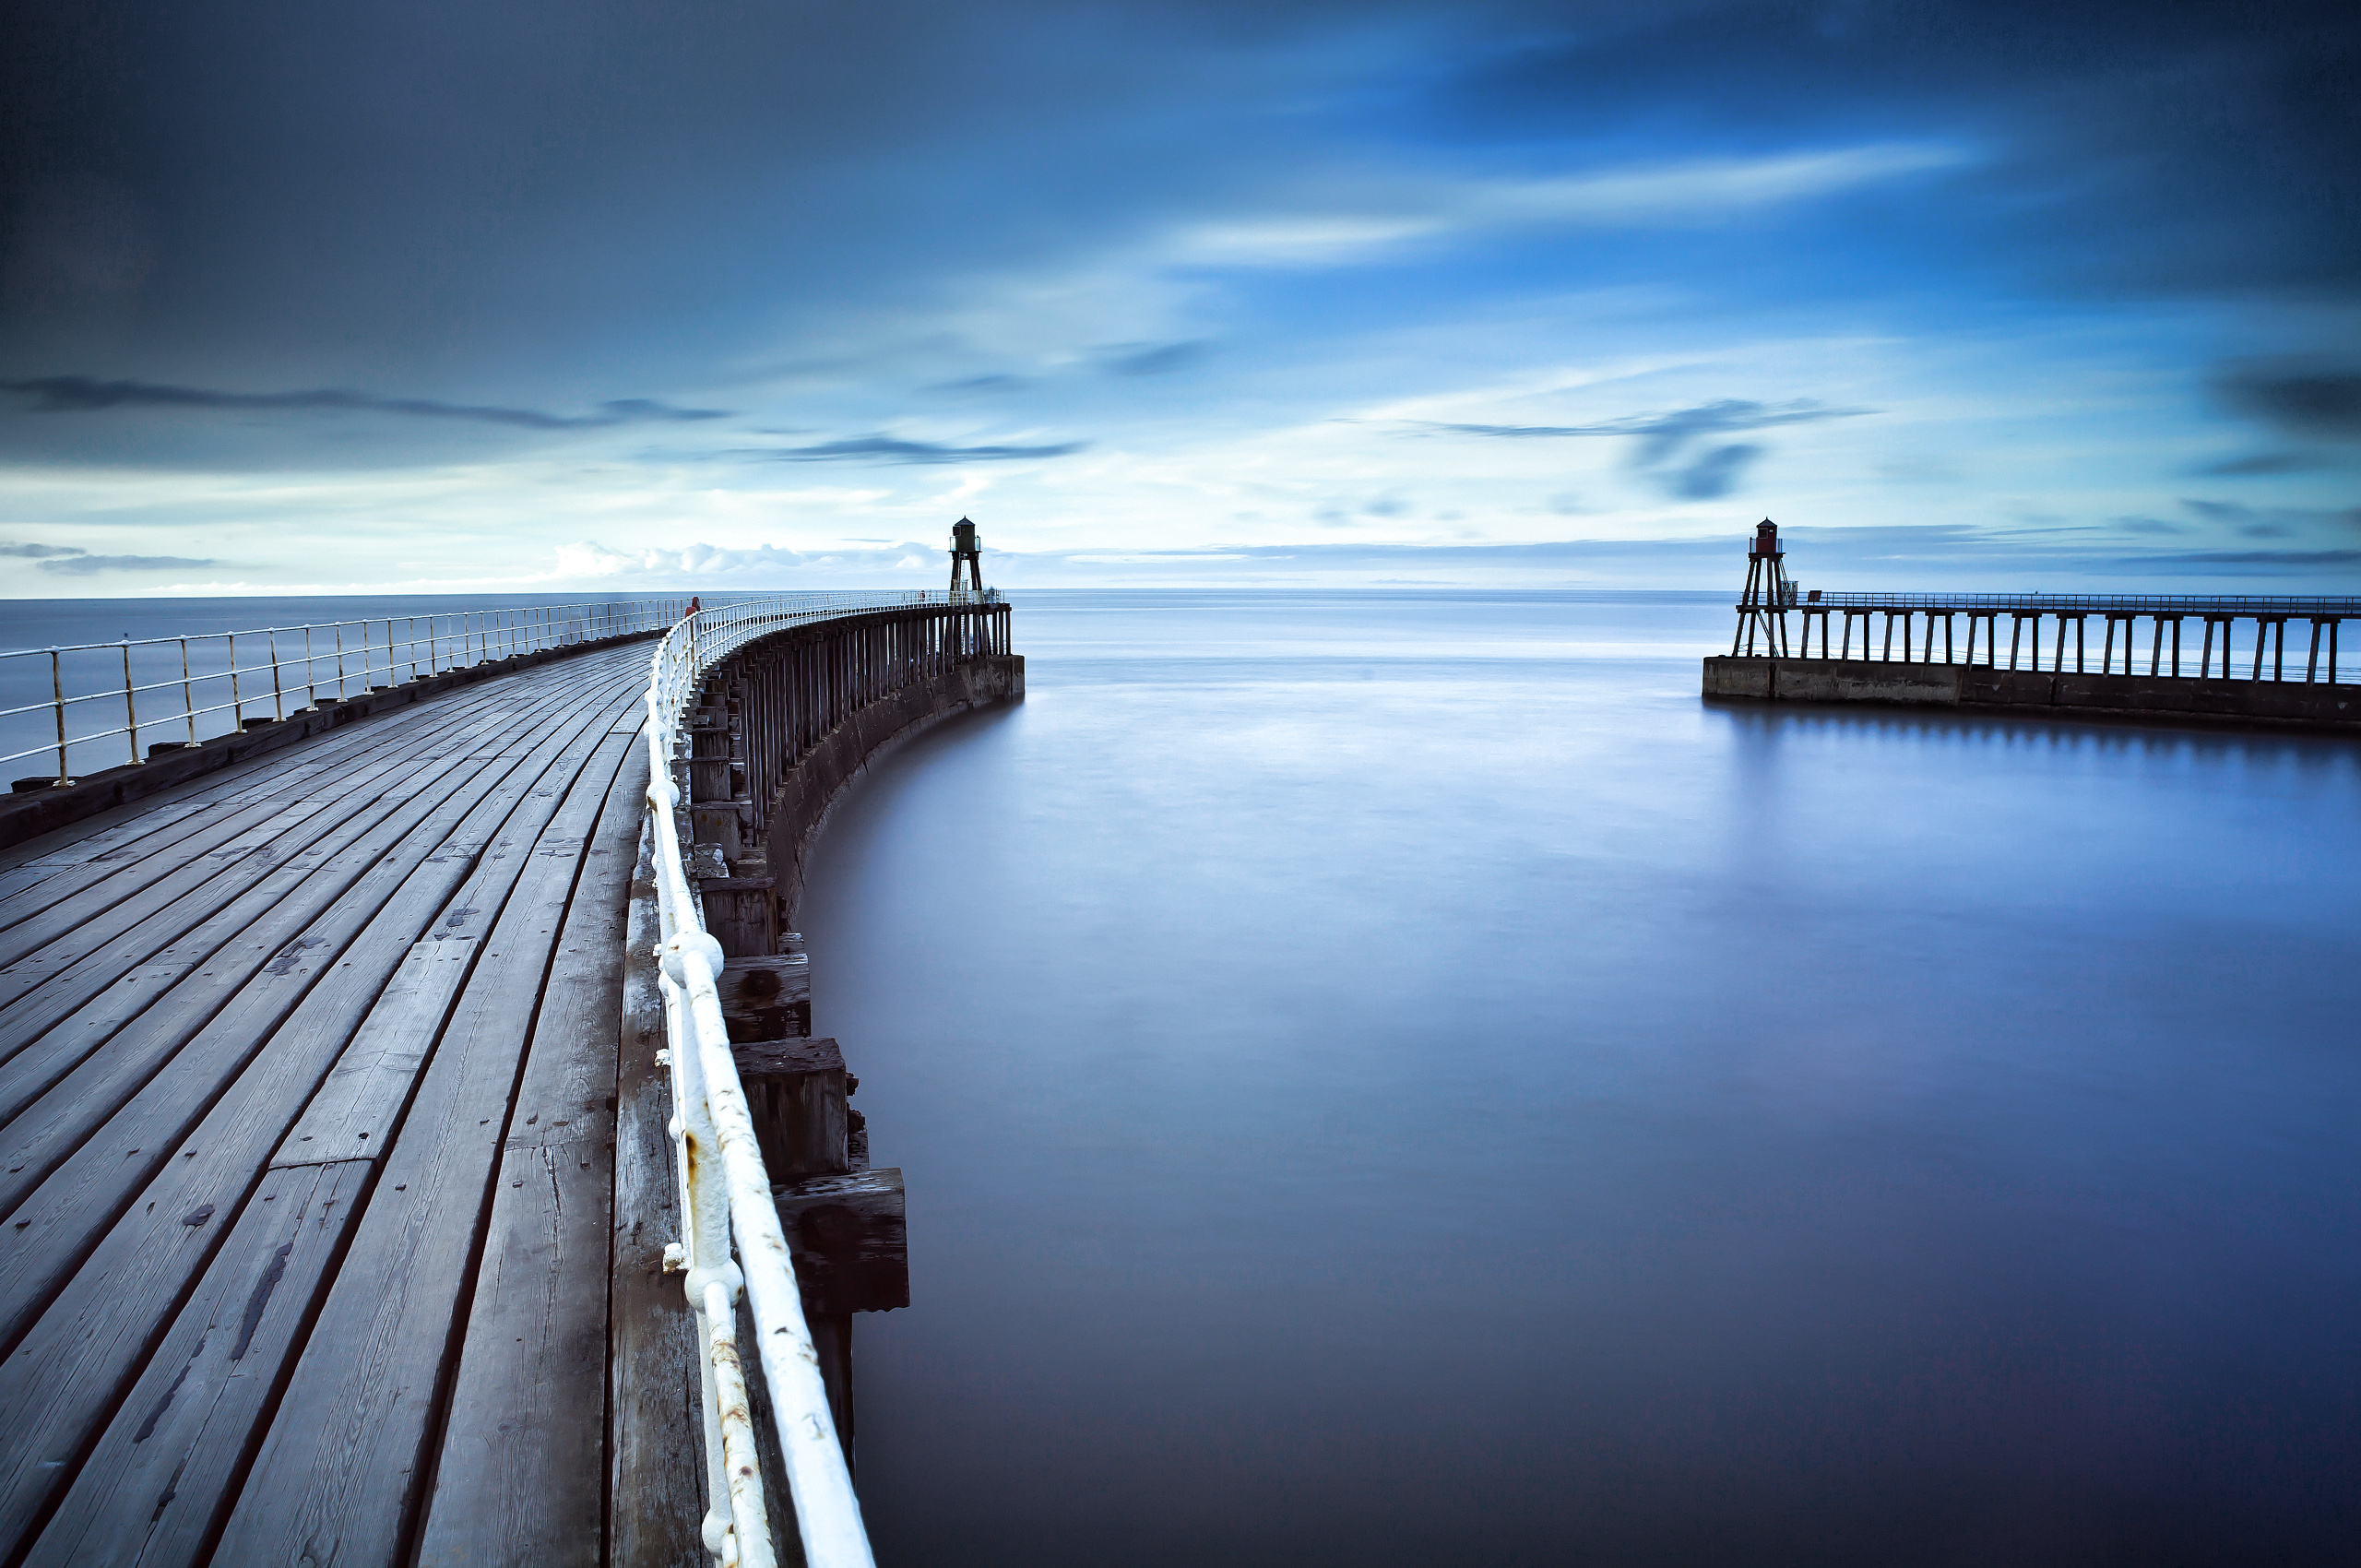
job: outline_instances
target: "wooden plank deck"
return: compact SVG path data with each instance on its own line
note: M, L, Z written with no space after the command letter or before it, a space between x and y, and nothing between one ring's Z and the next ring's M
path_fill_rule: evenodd
M695 1516L658 1524L658 1552L614 1550L607 1518L645 1532L633 1503L608 1506L609 1479L649 1461L674 1472L695 1465L694 1429L649 1437L654 1462L618 1451L611 1390L630 1388L609 1348L618 1098L640 1087L647 1020L624 997L625 941L647 769L637 729L648 650L634 646L586 653L402 707L0 852L0 1565L656 1562L695 1537Z

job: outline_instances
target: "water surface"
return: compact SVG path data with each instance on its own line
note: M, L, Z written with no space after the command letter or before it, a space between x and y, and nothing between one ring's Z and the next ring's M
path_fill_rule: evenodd
M2342 739L1701 704L1696 659L1727 633L1722 597L1401 593L1020 596L1028 699L935 731L872 771L825 834L801 921L813 947L819 1028L844 1039L880 1162L909 1182L913 1308L859 1320L861 1482L883 1563L2143 1562L2333 1560L2361 1530L2361 1194L2355 1191L2361 749Z

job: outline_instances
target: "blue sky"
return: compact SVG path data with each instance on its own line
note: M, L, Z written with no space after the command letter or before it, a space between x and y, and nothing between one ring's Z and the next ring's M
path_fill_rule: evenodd
M0 77L0 591L18 595L928 584L952 519L974 516L1002 583L1432 583L1723 587L1755 517L1779 518L1807 583L2361 590L2360 28L2338 8L2259 6L1809 5L300 5L75 6L27 21Z

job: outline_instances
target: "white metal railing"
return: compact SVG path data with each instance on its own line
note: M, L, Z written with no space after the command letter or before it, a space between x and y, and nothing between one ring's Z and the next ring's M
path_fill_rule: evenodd
M808 622L923 604L998 605L997 590L890 594L789 594L742 600L686 615L657 647L647 695L651 808L661 936L658 978L665 1006L684 1237L666 1251L667 1266L686 1272L686 1292L699 1321L707 1481L704 1542L721 1564L769 1568L776 1562L742 1358L737 1345L735 1304L742 1289L747 1301L805 1560L811 1568L871 1568L873 1560L802 1307L794 1268L722 1017L718 984L725 955L703 927L702 909L687 876L676 814L683 794L674 768L689 755L684 720L706 672L734 651L761 636Z
M140 764L143 728L155 750L171 751L262 720L283 720L292 709L366 694L375 688L540 650L666 627L679 618L686 600L667 599L383 614L345 621L0 652L0 688L18 699L0 709L0 733L26 739L28 727L38 723L42 742L0 754L0 765L44 754L54 763L54 783L71 784L76 765ZM46 687L46 698L27 703L22 696ZM125 751L101 744L118 740Z

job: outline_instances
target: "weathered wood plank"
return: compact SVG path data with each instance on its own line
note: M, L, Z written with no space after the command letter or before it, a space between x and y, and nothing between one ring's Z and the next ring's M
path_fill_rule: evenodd
M363 784L386 767L433 759L440 754L420 742L428 733L438 742L501 718L515 703L479 696L469 701L405 710L408 721L398 725L365 725L319 737L293 754L256 759L226 776L217 775L151 801L116 809L129 817L86 837L83 843L53 846L35 860L0 873L0 929L10 926L101 880L121 884L117 891L135 890L143 867L173 854L186 854L190 837L251 805L292 800L325 781L339 791ZM59 831L73 834L101 818Z
M148 889L173 872L220 849L252 824L309 798L324 804L338 795L362 791L388 772L417 766L418 757L393 748L337 771L334 787L326 790L303 790L291 784L259 800L200 810L132 844L108 851L106 857L66 867L0 901L0 966L41 945L42 932L73 929L92 909L107 909L127 899L155 899Z
M806 954L794 952L728 958L717 983L729 1038L734 1042L784 1039L810 1034L811 1006L810 960Z
M200 990L225 996L304 933L304 928L433 820L436 812L472 781L457 769L407 799L380 799L355 812L196 927L186 930L122 975L112 973L121 956L100 954L0 1012L0 1043L15 1044L0 1063L0 1124L4 1124L148 1006L188 981L175 999L186 1004Z
M0 1431L0 1540L20 1535L73 1474L52 1456L76 1454L110 1410L90 1401L92 1391L115 1389L136 1372L156 1326L209 1259L210 1245L187 1240L211 1231L210 1224L183 1225L197 1210L227 1226L258 1181L260 1168L362 1019L394 961L457 893L463 905L495 909L559 802L552 789L502 802L496 812L469 821L427 863L372 919L361 936L249 1061L226 1064L230 1085L184 1140L170 1147L126 1206L111 1201L121 1177L102 1169L122 1128L162 1125L194 1097L174 1093L180 1075L169 1069L18 1213L31 1229L0 1231L11 1253L0 1274L0 1308L22 1337L0 1366L11 1425ZM603 737L607 719L594 710L587 732ZM46 1303L51 1308L22 1325L28 1311ZM51 1261L67 1256L70 1279Z
M544 976L592 829L629 741L611 733L525 861L396 1134L383 1173L225 1530L219 1554L227 1562L388 1565L404 1560L433 1455L426 1445L430 1424L447 1389L448 1358L467 1300L510 1100Z
M249 952L267 929L283 932L282 943L302 930L295 911L324 909L369 862L353 863L355 845L389 843L383 829L388 818L403 814L404 800L382 797L354 802L349 810L322 814L232 874L225 874L155 912L117 941L91 952L63 954L67 966L0 1009L0 1123L5 1123L112 1032L101 1020L128 1021L125 1006L160 996L173 980L207 963L219 979L236 966L236 940L243 934ZM112 994L123 975L145 970L150 981L148 990ZM256 968L277 951L275 944L254 956ZM110 1004L78 1016L101 997ZM464 782L453 776L443 793Z
M652 954L658 937L651 832L644 824L634 880L622 995L611 1288L610 1561L617 1568L676 1568L706 1560L698 1528L704 1513L701 1396L694 1324L680 1276L662 1272L663 1249L682 1236L673 1146L666 1127L671 1113L669 1070L655 1060L664 1046L664 1016Z
M119 932L120 917L108 926L57 930L39 951L20 962L21 974L35 978L35 989L21 993L0 1013L0 1055L10 1054L22 1044L22 1029L8 1027L20 1003L32 1011L29 1023L53 1010L44 996L85 989L150 957L214 913L255 876L272 873L267 856L294 853L308 837L334 830L337 819L382 801L394 807L406 799L449 784L467 766L463 759L421 754L388 759L385 766L338 777L333 783L305 790L303 798L338 810L336 818L320 818L311 834L291 834L260 853L173 898L172 886L156 885L144 890L131 907L137 922ZM520 727L514 711L501 710L481 715L475 722L488 732L516 733ZM0 975L0 997L22 984L14 975ZM575 705L554 704L561 714Z
M141 852L142 847L168 842L197 828L204 814L213 809L213 802L195 799L171 799L158 802L151 814L117 823L77 842L52 846L37 856L10 860L0 871L0 898L14 899L27 890L76 872L102 876L105 868ZM57 897L87 885L86 877L74 876L58 884Z
M370 1167L358 1162L269 1172L107 1428L26 1560L26 1568L65 1568L65 1564L178 1568L202 1561L204 1545L243 1468L245 1451L357 1206Z
M323 947L297 952L287 966L269 965L240 990L100 1129L54 1169L0 1229L0 1346L10 1345L42 1301L53 1292L200 1113L210 1123L226 1114L235 1131L224 1157L259 1168L354 1032L402 956L436 919L460 909L495 909L557 804L550 772L578 767L563 748L540 768L528 760L506 777L438 844L422 836L383 868L390 873L364 897L341 901L314 927ZM252 1066L267 1040L280 1046L264 1071ZM166 1007L151 1014L165 1029L182 1025ZM45 1107L74 1085L71 1078L41 1102ZM588 730L602 736L603 724L594 713ZM249 1152L247 1140L257 1135L265 1146ZM21 1180L0 1170L0 1182Z
M498 1190L475 1283L446 1430L441 1440L416 1562L427 1565L574 1564L593 1568L601 1562L607 1336L608 1214L611 1196L611 1149L587 1143L525 1145L502 1151L497 1170ZM348 1504L348 1515L364 1536L374 1517L399 1526L399 1495ZM363 1543L363 1550L341 1546L321 1562L392 1562ZM490 1354L503 1337L510 1357Z
M775 1177L839 1172L848 1169L848 1075L836 1040L825 1038L764 1040L732 1045L732 1055L746 1093L765 1168Z
M450 924L448 914L426 938L413 944L326 1079L270 1159L274 1168L383 1158L416 1079L481 954L482 932ZM453 912L466 919L475 916L471 909Z
M135 929L0 1011L0 1058L10 1056L138 964L177 962L191 969L203 961L217 981L230 972L212 961L216 948L234 936L253 917L251 895L190 928L179 931L191 899L167 907ZM436 803L474 780L473 759L443 758L426 762L402 777L379 781L372 792L410 829L422 822ZM573 702L553 702L539 713L537 721L518 725L514 712L491 715L483 722L509 724L512 739L534 743L561 730L587 699L578 696ZM331 882L304 879L299 897L315 903ZM16 1112L17 1106L0 1099L0 1122ZM121 998L111 998L111 1011L122 1018ZM262 962L278 944L274 942L255 962Z
M327 808L325 802L304 801L291 803L268 802L252 806L196 837L199 841L136 862L139 871L159 873L124 894L103 883L63 901L42 918L0 934L0 1003L16 998L81 956L116 940L157 908L223 879L241 877L249 883L278 863L274 846Z
M417 1560L423 1565L577 1563L591 1568L601 1562L607 1383L609 1225L611 1211L617 1037L629 885L647 778L644 750L624 738L628 752L599 821L552 963L511 1117L481 1263Z
M540 784L546 766L560 765L564 746L581 743L585 727L578 718L552 731L540 750L507 768L461 776L459 790L435 804L421 830L403 837L372 858L351 889L306 924L297 919L314 906L302 898L240 948L198 970L197 983L181 986L99 1046L8 1125L0 1142L0 1214L9 1213L103 1126L117 1150L158 1150L179 1134L156 1131L153 1118L125 1117L122 1108L146 1094L152 1078L172 1063L196 1073L203 1098L178 1101L168 1113L193 1114L245 1060L330 963L374 992L395 965L374 950L363 957L344 951L383 906L398 902L421 924L433 920L450 884L466 873L476 851ZM0 1071L31 1071L42 1063L29 1051ZM113 1166L118 1178L136 1177L138 1167ZM0 1283L0 1304L10 1298Z
M883 1168L848 1173L803 1177L774 1186L774 1194L794 1261L800 1289L810 1313L831 1313L896 1310L909 1305L906 1214L902 1173L898 1168Z
M387 1134L412 1096L420 1072L435 1049L444 1018L467 983L481 953L499 948L475 939L495 935L492 917L507 911L463 907L450 911L406 957L403 968L387 986L383 1023L374 1011L272 1159L278 1165L382 1156ZM578 781L558 818L547 826L528 853L538 861L564 853L568 891L581 865L599 804L585 798ZM611 779L624 747L607 735L581 777ZM564 900L550 889L553 868L535 864L540 875L516 892Z

